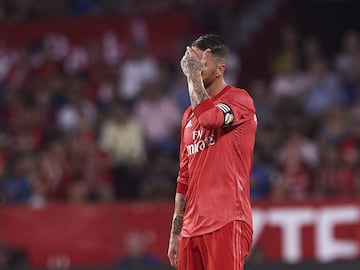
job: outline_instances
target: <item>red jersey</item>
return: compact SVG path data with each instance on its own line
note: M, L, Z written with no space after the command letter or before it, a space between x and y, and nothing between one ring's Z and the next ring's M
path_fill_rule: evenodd
M252 228L252 218L250 200L250 176L253 160L253 153L257 122L253 100L245 90L230 86L226 86L221 92L211 99L207 99L198 105L193 111L190 106L184 113L182 122L180 152L180 168L177 180L177 192L186 194L185 199L186 205L183 225L181 235L185 237L191 237L210 233L235 220L241 220L245 222Z

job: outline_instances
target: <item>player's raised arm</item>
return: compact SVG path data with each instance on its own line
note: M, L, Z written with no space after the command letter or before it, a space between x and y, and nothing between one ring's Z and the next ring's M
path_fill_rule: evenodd
M203 82L202 73L206 67L206 63L210 53L210 49L205 50L202 54L201 58L196 54L193 48L187 46L186 51L181 61L181 67L184 74L187 78L188 87L191 104L193 109L199 104L203 101L210 98L209 94L206 92L205 87Z

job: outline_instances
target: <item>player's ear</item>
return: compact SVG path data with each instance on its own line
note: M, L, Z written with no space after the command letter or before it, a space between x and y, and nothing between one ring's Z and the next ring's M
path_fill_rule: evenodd
M223 63L219 63L216 71L216 74L215 74L217 78L223 75L225 71L226 67L227 66Z

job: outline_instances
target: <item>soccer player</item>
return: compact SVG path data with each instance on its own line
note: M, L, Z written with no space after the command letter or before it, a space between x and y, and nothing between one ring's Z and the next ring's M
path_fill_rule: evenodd
M244 260L249 250L252 240L252 218L249 194L250 190L249 176L251 171L253 160L253 152L257 122L252 98L246 91L226 84L223 77L226 66L226 59L229 49L227 44L217 35L207 34L200 37L187 47L181 62L181 67L187 81L191 105L184 113L182 122L180 152L180 168L178 173L174 212L168 250L168 257L172 266L181 270L239 270L244 268Z

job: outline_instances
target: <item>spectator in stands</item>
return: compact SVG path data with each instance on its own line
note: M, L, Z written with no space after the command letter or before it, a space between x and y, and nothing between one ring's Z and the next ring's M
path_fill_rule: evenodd
M113 197L113 189L111 181L110 163L107 152L106 152L99 148L94 134L87 132L81 132L69 142L69 153L68 157L70 170L73 180L69 187L71 193L71 188L75 188L77 190L81 189L84 193L84 202L93 201L98 202L111 201Z
M110 106L110 112L101 128L99 142L101 147L109 154L112 170L112 180L115 193L118 198L129 197L133 197L136 195L138 183L139 171L141 171L147 159L145 148L145 140L143 130L141 126L133 115L131 108L126 102L113 102Z
M73 0L68 2L70 3L68 6L68 13L72 15L87 15L91 14L94 15L100 12L100 9L99 0Z
M271 90L276 100L289 99L300 99L303 97L308 86L306 78L302 71L300 69L300 64L298 61L297 55L288 53L289 54L284 55L282 62L282 68L278 72L273 78L271 84Z
M24 88L29 78L31 71L30 56L24 48L20 51L18 56L14 57L14 63L9 63L10 70L9 71L6 78L7 86L8 87L17 91Z
M324 147L329 146L338 146L340 142L346 134L348 132L349 126L348 122L349 118L348 113L343 106L332 106L319 123L319 139L320 143L324 145Z
M360 34L356 31L352 30L348 30L343 36L342 41L342 49L339 54L335 58L335 64L336 68L340 75L346 79L344 80L350 79L354 76L359 76L355 74L360 72L358 70L360 62Z
M55 138L50 140L44 148L39 155L38 167L37 176L37 185L41 185L41 188L46 190L46 197L44 194L44 198L48 202L60 202L65 200L68 186L71 179L70 162L68 158L68 146L63 138Z
M84 81L79 77L70 78L70 83L69 88L66 92L66 103L58 110L56 118L57 118L57 123L59 127L65 134L69 135L73 135L77 134L82 123L86 125L88 129L94 128L97 112L94 104L90 102L85 98L84 93Z
M5 194L6 200L9 204L27 203L31 195L31 177L33 177L35 163L31 153L19 153L9 161L8 167L9 169L5 176L0 183L0 187L1 193Z
M339 75L342 80L342 83L346 97L347 104L353 104L354 101L359 100L360 96L359 84L360 80L360 34L353 30L348 30L343 36L342 45L342 49L339 54L335 58L335 68Z
M360 101L351 108L350 114L349 123L350 128L348 132L343 138L340 143L340 151L344 164L348 171L348 176L346 193L350 195L360 195Z
M313 36L310 36L303 39L302 44L302 52L301 50L302 56L302 67L306 70L309 65L315 60L320 59L324 57L324 53L321 45L320 42L317 37Z
M134 42L129 48L129 52L120 69L120 73L119 92L120 98L128 102L133 103L137 99L147 83L152 81L156 81L158 77L157 63L155 59L151 56L147 54L146 49L144 44L138 42Z
M255 107L257 108L257 113L256 111L257 118L260 124L259 126L258 124L258 131L259 129L261 134L261 130L265 127L265 123L269 123L273 111L275 106L275 102L274 98L271 94L269 88L268 90L268 85L265 80L259 79L254 79L251 83L249 87L249 91L254 100Z
M280 36L279 44L269 64L270 66L271 75L276 75L286 69L288 59L292 57L294 62L298 63L300 55L300 49L299 44L300 36L295 26L291 25L286 25L282 30Z
M354 167L348 162L342 156L340 149L335 146L331 145L327 145L321 153L321 160L320 165L318 169L315 174L316 180L314 183L314 189L315 195L324 198L349 198L357 194L359 190L359 176Z
M138 193L140 198L147 199L163 199L170 198L173 194L175 188L175 184L173 180L175 176L178 169L178 165L172 157L167 153L163 151L159 150L158 152L153 152L151 158L147 164L144 176L140 184Z
M318 164L319 159L318 154L318 150L312 141L306 138L301 132L299 127L294 127L279 152L277 168L275 175L273 189L273 195L275 199L296 199L296 200L309 198L311 194L313 170Z
M250 184L250 196L252 200L265 199L269 199L270 192L271 190L271 171L268 165L260 161L257 155L257 154L255 150L254 157L254 163L250 179L251 183Z
M172 97L168 95L164 95L161 91L160 85L156 82L149 83L144 87L143 96L136 105L135 109L135 113L144 131L145 138L148 151L157 151L157 149L161 149L169 153L173 153L175 148L177 148L178 142L174 140L174 131L176 131L181 120L181 113L177 105L176 101L172 99Z
M316 117L320 117L324 115L331 107L335 105L344 104L345 100L340 84L338 76L333 72L330 69L326 60L322 58L320 59L315 59L310 63L307 71L309 86L308 91L304 100L304 108L307 113L311 116Z

